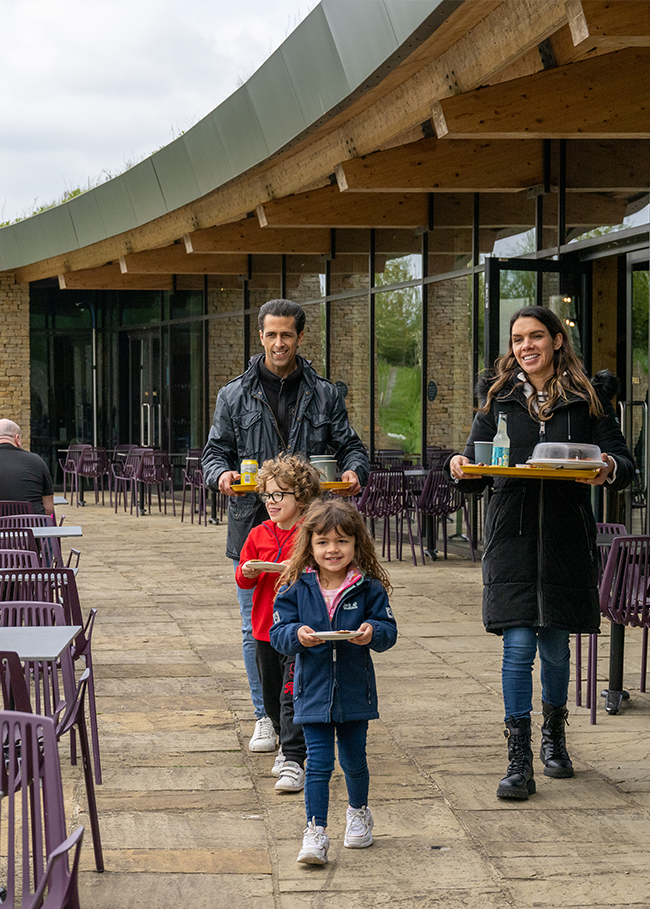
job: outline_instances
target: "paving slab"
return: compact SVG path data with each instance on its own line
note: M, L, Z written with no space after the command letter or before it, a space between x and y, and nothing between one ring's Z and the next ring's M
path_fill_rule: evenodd
M231 563L224 556L226 525L204 527L155 512L138 518L90 503L77 513L84 530L79 587L83 611L98 608L93 643L104 782L97 791L107 872L95 873L89 829L84 842L80 888L83 909L179 908L278 909L389 909L524 909L535 906L574 909L650 906L650 864L646 845L650 818L650 694L639 692L641 631L626 631L625 683L632 695L617 717L607 715L599 697L597 726L590 725L588 709L571 704L568 740L577 773L573 780L549 780L536 760L537 794L525 803L499 802L494 793L507 763L500 681L501 638L484 633L481 622L481 566L456 556L414 567L409 561L385 563L395 587L393 602L400 633L395 649L375 656L381 719L369 724L368 751L376 840L369 850L343 848L346 787L338 765L330 788L330 863L324 868L299 866L295 861L306 819L302 793L282 795L274 790L273 754L251 754L246 747L255 723L241 652L240 623ZM80 768L68 764L69 744L60 743L69 828L88 821ZM609 638L606 627L599 641L599 689L606 687ZM533 722L536 743L541 719L537 678Z

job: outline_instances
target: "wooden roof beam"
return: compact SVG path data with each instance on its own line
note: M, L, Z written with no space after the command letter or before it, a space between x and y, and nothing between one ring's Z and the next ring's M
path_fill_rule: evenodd
M186 253L184 245L179 244L141 252L121 257L119 261L121 274L193 274L197 275L208 274L246 274L248 270L247 256L243 254L233 255L195 255L191 256Z
M568 19L574 44L578 46L585 43L592 47L601 47L650 46L650 5L644 0L614 0L567 0L566 5Z
M360 195L342 194L336 184L318 190L292 195L257 206L257 215L260 226L266 230L270 228L346 227L355 228L385 227L390 228L413 228L426 226L428 222L428 200L425 194L369 194Z
M390 149L340 163L334 169L340 192L516 192L542 183L542 140L501 140L497 142L485 141L424 139L410 145Z
M184 234L185 251L191 255L201 254L241 252L255 254L327 254L330 250L330 233L326 228L307 228L299 232L283 228L261 229L258 218L253 218L243 221Z
M650 138L650 47L623 50L441 100L432 105L432 119L437 137L502 139L531 138Z
M91 290L173 290L173 278L171 273L151 275L124 275L116 262L100 267L70 272L58 275L59 286L61 290L73 289Z

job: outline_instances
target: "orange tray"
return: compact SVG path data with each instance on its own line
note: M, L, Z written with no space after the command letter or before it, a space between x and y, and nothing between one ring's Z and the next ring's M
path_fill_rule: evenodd
M336 491L343 493L349 490L352 484L348 481L325 481L320 483L321 488L325 490Z
M335 490L342 493L350 489L352 484L348 481L334 481L330 482L323 482L320 484L322 489L327 490ZM258 489L256 484L246 484L236 483L231 485L232 489L238 492L254 492Z
M506 476L529 479L551 479L560 480L593 479L598 473L598 469L592 469L551 468L530 466L522 467L507 467L483 465L462 465L462 471L470 475L489 476Z

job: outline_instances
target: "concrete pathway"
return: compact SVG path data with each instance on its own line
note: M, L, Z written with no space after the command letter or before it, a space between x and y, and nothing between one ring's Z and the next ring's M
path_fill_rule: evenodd
M382 718L370 725L371 805L375 819L375 844L368 850L346 850L342 845L346 798L342 773L335 771L330 801L330 863L323 868L296 864L304 823L303 795L276 794L270 772L273 756L248 753L253 717L241 655L237 605L231 564L224 558L225 527L191 525L155 512L139 518L91 504L80 510L68 507L67 521L84 527L79 584L83 608L98 607L94 645L104 782L97 790L107 872L95 873L80 772L63 761L70 826L87 823L80 888L83 909L179 908L280 909L333 906L375 909L497 909L529 907L650 907L650 697L639 693L640 633L629 630L625 682L633 695L619 716L609 717L599 703L598 725L590 726L587 709L571 707L569 742L577 772L574 780L548 780L536 764L538 793L524 804L497 801L495 788L506 767L499 674L500 639L485 633L480 620L481 566L458 558L417 566L392 562L393 604L401 635L395 649L375 657ZM608 638L600 640L599 677L606 679ZM535 747L539 746L540 715L535 715Z

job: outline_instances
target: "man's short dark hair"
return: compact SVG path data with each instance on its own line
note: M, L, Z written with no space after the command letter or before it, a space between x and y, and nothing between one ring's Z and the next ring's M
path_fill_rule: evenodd
M264 320L267 315L279 317L293 317L295 321L295 326L298 336L304 330L306 319L305 311L300 305L292 301L285 299L274 299L263 304L260 308L258 314L258 322L260 331L264 332Z

